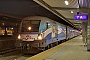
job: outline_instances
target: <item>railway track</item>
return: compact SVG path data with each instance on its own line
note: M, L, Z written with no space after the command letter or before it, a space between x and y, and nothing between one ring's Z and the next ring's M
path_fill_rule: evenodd
M16 55L4 56L0 57L0 60L24 60L30 57L31 56L28 57L16 54Z
M4 51L3 50L1 54L0 55L0 60L24 60L36 54L38 53L29 53L29 55L27 51L27 53L23 52L22 53L20 48L17 49L15 49ZM25 50L24 49L24 51L25 51Z

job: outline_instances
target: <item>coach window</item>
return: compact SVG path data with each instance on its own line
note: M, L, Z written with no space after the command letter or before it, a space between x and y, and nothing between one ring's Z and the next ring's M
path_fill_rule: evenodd
M46 22L46 29L48 29L48 22Z
M47 23L46 21L46 29L50 28L52 25L52 23L48 21Z

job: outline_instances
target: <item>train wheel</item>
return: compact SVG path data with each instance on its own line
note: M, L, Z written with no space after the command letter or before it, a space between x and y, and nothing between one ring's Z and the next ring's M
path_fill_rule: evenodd
M53 46L53 44L50 44L51 49Z
M58 45L58 42L56 42L56 45Z
M49 48L49 46L47 46L46 45L45 50L48 50Z
M50 45L48 45L47 47L49 50L50 46Z
M46 50L49 48L46 46L45 49Z
M44 46L42 50L45 51L46 50Z

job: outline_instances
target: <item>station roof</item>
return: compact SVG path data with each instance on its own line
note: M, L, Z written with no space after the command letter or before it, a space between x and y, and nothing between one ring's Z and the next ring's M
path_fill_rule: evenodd
M25 17L30 16L45 16L56 21L72 27L75 28L76 28L75 24L74 23L75 23L80 24L75 21L73 24L73 22L70 22L73 20L72 17L74 15L70 14L68 15L70 15L70 19L68 16L67 18L68 14L67 14L68 12L65 10L69 10L67 11L71 10L69 9L76 10L78 9L78 5L77 1L79 0L71 0L73 1L69 0L70 1L72 2L70 3L74 3L73 6L75 3L76 9L75 7L71 8L70 7L70 6L66 8L64 4L60 4L63 6L60 8L59 3L61 3L65 0L52 0L53 1L50 0L33 0L35 1L31 0L0 0L0 19L1 17L0 21L1 20L7 21L5 20L9 21L13 21L14 23L15 20L19 20L19 21ZM49 9L53 9L54 11L54 13L46 8L49 7ZM47 7L45 8L44 6L42 7L41 3ZM57 15L59 12L60 15L59 16ZM56 14L55 13L54 15L55 11L57 11ZM67 15L67 16L66 17L65 12ZM51 1L52 3L49 2ZM62 12L64 13L61 13Z

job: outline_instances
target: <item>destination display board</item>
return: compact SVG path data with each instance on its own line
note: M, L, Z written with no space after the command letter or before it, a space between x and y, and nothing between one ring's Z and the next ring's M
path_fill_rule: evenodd
M77 14L75 15L74 16L74 20L88 20L88 14Z

